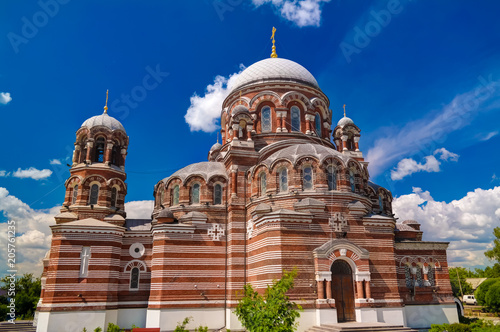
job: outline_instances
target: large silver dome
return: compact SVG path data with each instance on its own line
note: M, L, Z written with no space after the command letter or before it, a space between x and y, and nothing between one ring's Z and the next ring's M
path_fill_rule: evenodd
M299 64L290 60L279 58L268 58L255 63L244 70L237 78L233 86L231 87L233 91L244 86L255 83L259 83L271 81L280 82L293 82L305 84L315 88L319 89L318 83L314 77L309 71Z

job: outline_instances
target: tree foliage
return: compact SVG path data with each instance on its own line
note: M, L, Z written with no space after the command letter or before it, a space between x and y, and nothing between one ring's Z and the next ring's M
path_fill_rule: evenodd
M239 300L235 312L239 320L246 329L251 332L291 332L296 330L298 324L295 320L300 316L299 311L303 308L295 303L291 302L286 294L293 287L295 279L297 275L297 271L295 268L292 272L284 271L282 278L274 281L272 285L269 284L263 296L253 289L251 285L245 285L243 293L243 298Z
M461 285L462 291L464 295L471 294L473 293L473 289L471 285L467 281L466 283L466 278L470 275L470 271L465 268L461 267L450 267L449 270L449 276L452 289L454 296L461 299L462 295L460 288Z
M0 296L0 312L2 320L7 320L7 305L8 301L11 297L15 299L16 315L16 319L32 319L34 316L35 310L40 297L41 289L41 282L40 278L34 278L33 274L29 273L17 278L15 284L15 295L11 296L8 294L13 292L10 288L11 282L11 278L7 277L0 278L0 288L8 293L3 296Z
M492 260L497 260L495 261L500 262L500 227L495 227L493 231L493 235L495 236L494 242L493 240L494 245L492 249L485 251L485 256Z
M488 311L493 312L500 312L500 278L491 278L493 279L488 279L481 283L475 293L475 297L479 304L485 306Z

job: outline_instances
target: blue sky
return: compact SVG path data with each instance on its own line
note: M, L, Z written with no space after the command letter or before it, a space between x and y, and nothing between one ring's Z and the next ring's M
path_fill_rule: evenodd
M85 119L102 113L106 89L109 89L109 114L121 121L131 139L126 164L129 206L147 212L155 183L183 166L206 159L209 148L216 140L216 125L220 107L212 106L221 102L233 77L244 67L269 56L271 27L276 26L277 56L299 62L312 73L330 100L335 124L342 116L342 105L347 103L347 113L362 130L360 146L370 164L371 180L390 189L396 198L394 206L400 220L415 218L422 222L428 240L451 241L449 256L452 264L468 266L489 264L482 254L492 240L491 230L500 223L500 175L498 146L500 142L500 24L498 20L499 4L494 1L483 1L472 6L469 1L367 1L269 0L139 1L76 1L60 0L22 1L4 0L0 4L0 135L4 143L0 147L0 221L18 219L19 246L26 248L19 258L22 267L35 266L50 244L48 225L64 198L64 187L76 132ZM189 109L197 124L186 123L185 116ZM150 90L144 90L144 79L149 80Z

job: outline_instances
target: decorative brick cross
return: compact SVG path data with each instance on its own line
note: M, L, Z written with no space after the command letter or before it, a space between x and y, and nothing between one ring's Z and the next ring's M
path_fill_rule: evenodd
M344 215L340 212L335 212L329 220L329 224L333 231L336 232L342 232L343 228L347 226L348 225L347 220Z
M219 224L213 224L212 228L208 229L208 235L211 236L213 241L220 241L220 237L225 235L225 231L223 227Z

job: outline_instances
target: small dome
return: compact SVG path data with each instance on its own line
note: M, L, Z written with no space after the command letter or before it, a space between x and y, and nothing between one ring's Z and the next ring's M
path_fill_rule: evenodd
M320 144L310 143L303 144L294 144L287 147L281 149L267 157L261 158L260 162L265 164L270 165L274 162L279 159L286 159L295 165L297 161L301 158L305 156L310 156L315 158L319 160L320 164L327 158L334 156L342 160L347 163L349 158L337 151L329 147L324 146Z
M119 121L112 117L107 114L107 112L104 112L103 114L89 118L83 123L81 127L94 128L92 127L102 126L106 127L112 130L112 131L116 130L120 130L124 132L125 132L125 130L123 126Z
M210 150L211 152L220 150L222 148L222 144L221 144L218 142L216 143L212 146Z
M237 105L232 111L232 115L234 115L240 112L244 112L248 113L249 112L247 108L245 106L241 105Z
M349 124L354 124L353 120L349 118L344 116L342 119L340 119L337 125L341 127L343 127Z
M201 162L189 165L177 171L170 176L163 179L163 183L167 183L171 178L176 177L180 178L182 182L183 181L190 176L195 175L202 177L206 181L207 181L214 176L221 176L227 179L228 178L226 170L224 163L211 161L206 162Z
M301 83L319 89L318 83L314 77L309 71L299 64L293 61L281 58L268 58L255 63L247 68L237 77L232 89L235 90L249 84L266 82L270 81L283 82L290 82Z
M159 213L157 217L157 219L160 218L169 218L173 219L174 218L174 214L173 213L170 209L171 208L163 208Z

